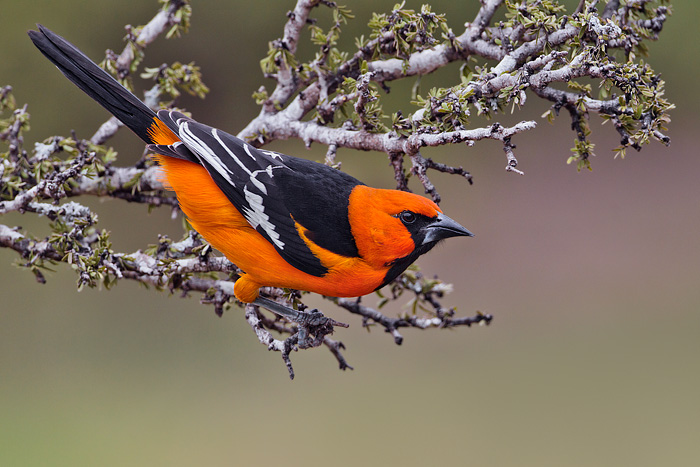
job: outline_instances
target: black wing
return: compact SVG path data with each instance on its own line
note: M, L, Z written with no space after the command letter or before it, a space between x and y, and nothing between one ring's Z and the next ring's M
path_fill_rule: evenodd
M353 188L363 183L345 173L326 165L298 158L282 155L282 161L292 170L282 173L276 182L284 194L287 207L295 220L307 230L306 235L316 244L339 255L350 257L358 257L359 255L355 241L352 235L348 214L350 194Z
M322 276L329 271L312 252L297 232L295 221L305 229L305 235L316 244L333 252L346 256L357 256L357 249L351 233L348 218L348 201L351 190L361 182L346 174L324 165L256 148L237 138L220 130L198 123L186 117L173 114L171 119L166 118L160 111L159 116L170 128L173 122L177 124L177 133L188 150L195 154L199 161L208 171L220 189L255 229L269 241L289 264L311 275ZM172 150L182 157L184 148L171 146Z

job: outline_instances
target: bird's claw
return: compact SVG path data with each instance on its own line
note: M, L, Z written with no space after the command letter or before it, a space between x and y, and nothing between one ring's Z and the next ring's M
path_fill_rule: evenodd
M323 342L325 336L332 333L335 327L350 327L345 323L339 322L327 317L317 309L313 309L308 311L298 311L263 297L258 297L253 303L263 307L285 318L291 322L297 324L297 332L289 338L290 342L295 341L299 348L307 348L320 346Z
M323 342L325 336L332 333L335 326L342 327L349 327L348 324L336 321L331 318L326 317L323 313L316 309L308 311L300 311L298 318L294 320L298 325L298 330L294 337L296 337L298 347L303 349L307 348L320 346Z
M308 327L320 327L330 325L330 326L349 327L349 325L341 322L339 322L327 317L317 309L313 309L308 311L298 311L299 315L298 319L293 321L301 326Z

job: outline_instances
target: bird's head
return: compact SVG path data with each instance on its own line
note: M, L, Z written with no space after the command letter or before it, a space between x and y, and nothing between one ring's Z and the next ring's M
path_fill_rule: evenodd
M376 267L390 267L398 270L394 277L401 272L419 256L427 252L441 240L456 236L474 236L468 230L444 214L434 202L426 198L408 192L372 188L362 185L354 188L351 194L349 213L351 226L358 250L361 256Z

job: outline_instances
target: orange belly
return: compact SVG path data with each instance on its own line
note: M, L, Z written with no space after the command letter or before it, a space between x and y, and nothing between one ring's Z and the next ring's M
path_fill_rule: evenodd
M329 271L324 277L312 276L296 269L284 260L270 243L251 226L217 186L204 167L188 161L164 156L156 156L164 173L166 185L175 191L182 209L194 229L198 232L214 247L246 273L235 284L234 291L237 298L244 302L252 302L257 298L259 287L266 286L299 289L330 296L347 297L361 296L372 292L382 283L388 268L375 269L360 258L348 258L333 253L307 241L307 245Z

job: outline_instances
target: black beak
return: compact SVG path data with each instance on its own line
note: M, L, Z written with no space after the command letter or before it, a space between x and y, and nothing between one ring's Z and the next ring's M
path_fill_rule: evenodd
M438 213L437 218L431 223L424 228L425 234L423 245L456 236L465 236L472 237L475 235L458 223L442 213Z

